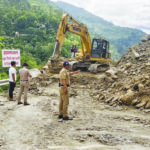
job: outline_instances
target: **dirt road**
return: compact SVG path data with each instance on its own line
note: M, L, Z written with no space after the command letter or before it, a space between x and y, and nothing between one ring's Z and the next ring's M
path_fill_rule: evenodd
M124 107L120 106L115 107L102 103L91 97L90 92L93 89L87 88L87 84L81 85L78 83L74 84L71 89L70 105L69 109L70 115L74 118L73 121L63 121L57 119L58 111L59 95L56 81L47 88L42 88L44 92L39 96L29 94L29 100L30 106L16 105L16 102L8 102L6 98L0 95L0 150L56 150L58 149L63 150L150 150L150 112L145 112L138 110Z

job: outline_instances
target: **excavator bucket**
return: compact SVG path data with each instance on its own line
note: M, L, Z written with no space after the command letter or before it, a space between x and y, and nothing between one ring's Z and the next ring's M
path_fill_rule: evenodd
M59 55L60 57L61 46L59 42L60 41L56 41L56 42L53 53L52 57L50 59L50 63L51 61L49 68L50 72L57 73L59 72L62 67L61 61Z
M61 70L62 66L62 63L60 59L55 57L53 57L50 59L49 70L51 73L57 73Z

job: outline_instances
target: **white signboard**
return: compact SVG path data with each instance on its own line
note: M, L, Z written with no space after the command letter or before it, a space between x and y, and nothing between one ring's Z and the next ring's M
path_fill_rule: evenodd
M20 50L2 50L2 66L5 67L10 67L11 65L11 61L15 61L16 62L16 66L19 67L20 67Z

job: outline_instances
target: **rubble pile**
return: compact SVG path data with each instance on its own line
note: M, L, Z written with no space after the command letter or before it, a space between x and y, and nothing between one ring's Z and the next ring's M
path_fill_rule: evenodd
M71 58L66 58L60 57L59 59L55 59L57 60L53 62L57 64L55 65L54 63L52 68L51 64L52 66L51 61L51 57L48 61L46 65L45 63L45 67L44 65L40 70L36 69L34 69L30 70L31 73L33 77L31 81L30 82L30 92L33 94L40 95L44 93L45 92L41 90L42 86L43 88L46 87L47 87L53 83L56 82L60 81L59 80L59 76L58 74L61 68L62 68L62 63L65 61L63 60L68 61L72 61L75 59Z
M139 44L132 47L128 49L127 53L123 56L117 64L115 68L112 68L106 72L106 76L104 77L105 81L105 82L102 83L106 85L104 89L103 86L99 95L99 100L103 100L103 101L108 103L111 105L122 104L135 106L133 107L138 108L143 108L150 109L150 35L147 35L147 36L143 38Z
M38 69L34 71L34 74L36 74L32 79L30 82L30 91L32 94L41 95L42 93L41 89L42 87L46 87L53 83L54 82L58 81L58 77L59 78L57 74L53 74L49 72L49 69L47 63L44 67L39 70ZM33 76L32 70L31 73Z

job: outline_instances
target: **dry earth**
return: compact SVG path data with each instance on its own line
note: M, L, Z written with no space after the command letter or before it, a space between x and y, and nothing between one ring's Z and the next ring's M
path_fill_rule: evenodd
M28 96L29 98L28 100L31 105L30 106L16 105L16 102L9 102L1 93L0 100L0 149L3 150L69 150L150 150L150 110L137 110L129 107L123 106L110 106L98 100L91 94L94 89L94 82L99 79L102 75L92 75L88 73L82 73L72 77L72 84L70 94L70 103L69 110L70 116L74 117L73 121L63 121L57 119L58 111L59 95L58 90L57 81L52 82L46 87L39 87L41 94L36 94L31 92ZM18 91L17 87L15 91ZM90 83L93 85L92 87Z

